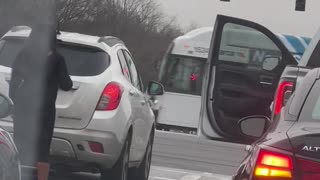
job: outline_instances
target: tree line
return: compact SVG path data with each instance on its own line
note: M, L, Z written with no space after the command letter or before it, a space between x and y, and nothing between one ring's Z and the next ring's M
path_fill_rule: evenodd
M60 30L100 36L116 36L123 40L133 55L137 63L138 69L145 82L153 79L157 79L158 65L160 61L171 41L182 33L180 27L176 25L176 20L165 15L162 11L158 3L154 0L54 0L0 0L0 21L2 25L0 27L0 36L13 26L18 25L28 25L38 21L58 21Z

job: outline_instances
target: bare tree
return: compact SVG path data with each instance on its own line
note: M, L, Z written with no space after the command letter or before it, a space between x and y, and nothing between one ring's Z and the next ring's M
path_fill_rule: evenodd
M111 35L121 38L126 44L134 56L141 74L147 80L156 79L157 75L157 70L155 65L161 60L162 55L175 37L181 34L181 30L176 24L175 18L169 18L162 12L158 3L154 0L0 0L0 20L4 26L0 27L0 33L4 33L9 28L15 25L26 25L41 21L46 21L45 19L52 21L58 21L62 30L94 35L103 36ZM57 19L52 18L52 12L56 11Z

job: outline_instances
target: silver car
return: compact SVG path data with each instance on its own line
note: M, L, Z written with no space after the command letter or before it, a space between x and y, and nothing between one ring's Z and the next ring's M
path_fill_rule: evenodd
M101 172L101 179L126 179L147 180L149 174L154 134L155 120L140 77L131 54L122 41L114 37L99 37L73 33L61 32L58 38L57 50L65 57L69 73L73 81L72 91L66 92L60 90L56 103L57 112L54 136L51 147L52 163L57 170L96 172ZM0 43L0 71L9 82L10 79L11 66L15 58L23 46L31 31L29 27L15 27L2 37ZM161 84L151 81L148 88L148 95L162 95L164 90ZM8 131L12 131L12 119L8 118L0 122Z

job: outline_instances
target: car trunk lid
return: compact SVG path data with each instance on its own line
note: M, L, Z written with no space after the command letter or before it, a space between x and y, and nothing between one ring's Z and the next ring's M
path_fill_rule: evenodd
M295 125L288 131L288 135L290 139L292 145L296 160L296 167L298 171L296 171L298 175L300 180L315 180L320 178L320 128L319 123L295 123Z

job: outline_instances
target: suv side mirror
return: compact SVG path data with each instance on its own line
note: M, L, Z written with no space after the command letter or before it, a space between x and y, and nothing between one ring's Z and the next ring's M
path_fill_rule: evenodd
M280 61L280 57L274 56L266 56L263 60L262 65L262 69L267 71L271 71L273 70L279 65Z
M10 115L13 109L13 104L12 100L8 97L0 93L0 118L4 118Z
M271 125L271 121L268 117L264 116L260 116L256 115L258 116L250 116L243 118L239 120L238 124L240 128L241 134L250 139L257 139L261 137L263 137L262 136L270 126Z
M148 95L153 96L159 95L163 95L164 93L164 88L162 84L155 81L150 81L148 85L148 87L147 91Z

